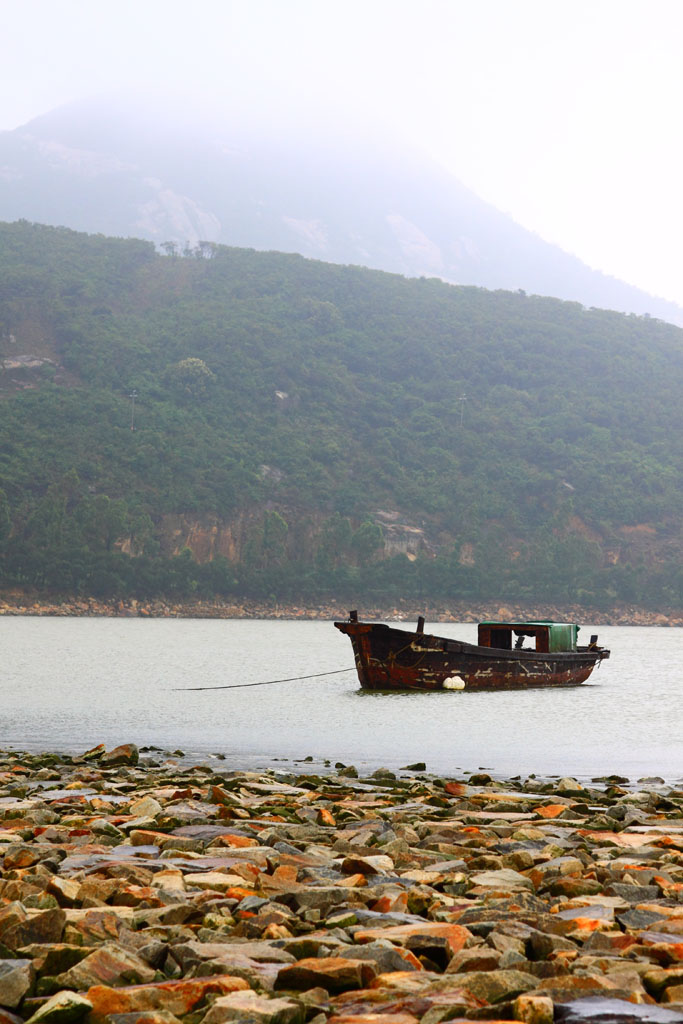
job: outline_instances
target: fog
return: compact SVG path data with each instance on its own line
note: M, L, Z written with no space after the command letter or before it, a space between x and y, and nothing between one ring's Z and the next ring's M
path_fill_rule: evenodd
M648 291L683 303L683 276L679 272L683 209L679 196L683 159L678 123L683 77L679 54L683 7L675 0L405 0L99 0L0 0L5 45L0 73L0 129L11 130L68 101L105 97L112 103L124 94L139 105L153 104L161 117L201 126L257 122L266 133L296 138L312 131L338 145L345 131L366 136L370 148L382 134L398 136L439 161L477 194L534 231L595 267Z

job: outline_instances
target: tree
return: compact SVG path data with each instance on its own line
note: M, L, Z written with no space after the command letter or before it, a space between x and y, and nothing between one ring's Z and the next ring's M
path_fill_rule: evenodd
M357 531L353 534L352 541L352 546L355 551L359 561L363 562L372 558L383 545L383 532L381 526L372 520L368 519L361 524Z
M9 539L12 523L9 504L5 492L0 488L0 552L4 549Z
M269 510L264 516L263 543L264 564L267 566L280 565L285 558L286 550L285 545L289 526L277 511Z
M215 375L201 358L190 357L169 366L165 373L165 378L173 387L176 392L182 397L196 400L205 397L209 387L215 380Z

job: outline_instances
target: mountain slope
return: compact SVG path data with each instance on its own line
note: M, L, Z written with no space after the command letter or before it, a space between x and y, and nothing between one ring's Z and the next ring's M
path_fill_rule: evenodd
M481 200L440 167L396 141L377 137L371 140L330 125L309 130L242 119L219 127L169 123L150 110L112 109L95 104L79 104L56 110L14 131L0 133L0 219L23 219L113 235L143 237L158 243L173 242L181 246L203 240L267 250L291 251L332 262L368 266L412 276L437 276L454 283L532 292L580 301L585 305L653 315L683 325L683 309L588 268L574 257L545 242Z
M680 329L644 318L584 309L577 303L464 287L248 250L200 247L190 257L160 256L148 242L91 236L28 224L0 225L0 542L3 579L55 589L111 593L209 592L314 597L462 596L675 606L681 599L681 453L683 364Z

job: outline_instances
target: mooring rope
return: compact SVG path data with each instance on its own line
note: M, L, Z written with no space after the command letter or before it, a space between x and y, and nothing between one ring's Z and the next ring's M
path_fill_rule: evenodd
M355 665L353 667L321 673L316 673L309 675L271 680L244 684L231 684L218 686L173 688L176 691L193 691L216 690L235 688L243 688L287 682L304 680L355 671Z

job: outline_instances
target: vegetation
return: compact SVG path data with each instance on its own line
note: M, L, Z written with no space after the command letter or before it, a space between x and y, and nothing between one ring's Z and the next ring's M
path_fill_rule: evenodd
M295 256L208 245L158 255L151 243L95 236L20 222L0 226L0 561L0 584L95 596L216 595L239 597L392 601L396 598L529 600L605 606L624 601L655 608L681 604L682 332L662 322L519 293L497 292L314 262Z

